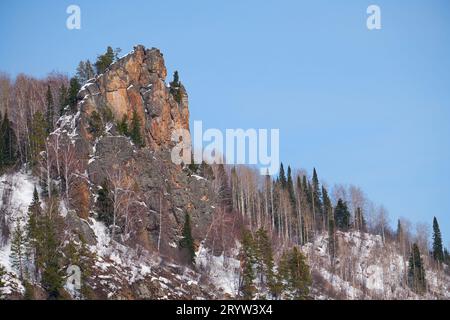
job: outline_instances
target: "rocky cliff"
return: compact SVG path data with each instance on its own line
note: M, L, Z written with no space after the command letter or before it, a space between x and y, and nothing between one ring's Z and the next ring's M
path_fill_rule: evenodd
M193 222L193 231L195 239L202 239L214 209L215 196L208 181L188 174L183 168L172 163L170 158L171 136L174 129L189 129L189 120L188 97L184 86L180 84L176 95L166 83L167 72L162 54L157 48L147 49L138 44L134 50L111 65L105 72L90 80L82 87L78 95L79 100L76 111L60 118L59 127L54 134L61 134L69 139L62 139L73 144L80 162L78 170L85 179L78 179L74 208L80 218L87 219L96 213L94 196L103 182L108 181L111 188L117 188L127 193L127 208L118 208L119 213L117 236L133 246L141 246L148 250L158 250L161 254L176 258L179 254L178 244L186 212L190 215ZM138 116L145 147L135 146L128 137L118 133L117 124L125 119L131 120L135 111Z

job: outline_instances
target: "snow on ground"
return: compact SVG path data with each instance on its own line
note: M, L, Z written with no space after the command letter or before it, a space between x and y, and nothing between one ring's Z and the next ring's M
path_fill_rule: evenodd
M307 256L311 270L318 272L325 281L330 284L339 298L352 299L374 298L379 299L414 299L423 298L427 299L440 298L450 298L450 288L446 287L450 280L443 272L437 272L425 262L428 288L428 293L421 297L418 296L407 287L404 281L408 263L400 254L397 247L390 243L383 244L381 236L359 232L337 232L338 246L338 256L333 270L328 253L328 235L324 233L317 236L314 241L303 246L303 250Z
M240 261L232 257L226 257L223 253L219 256L215 256L210 252L211 251L202 244L196 254L196 263L198 268L203 272L207 272L209 279L218 289L222 289L224 293L233 296L237 295L239 287Z

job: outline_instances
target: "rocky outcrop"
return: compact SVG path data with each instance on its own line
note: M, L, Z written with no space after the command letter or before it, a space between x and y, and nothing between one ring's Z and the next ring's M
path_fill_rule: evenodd
M104 115L111 110L113 121L121 121L125 115L130 121L135 110L142 124L142 131L146 144L150 149L157 150L171 146L171 134L174 129L189 129L189 114L187 93L183 86L180 87L182 98L177 101L166 85L167 72L162 54L157 48L147 49L139 44L132 52L112 64L105 72L83 86L78 95L80 100L79 107L85 127L89 130L89 118L94 111ZM86 138L93 139L88 134ZM107 121L112 119L103 119Z
M170 150L172 145L171 136L174 129L189 129L188 97L185 88L180 83L175 90L166 84L167 72L161 52L155 48L147 49L138 44L132 52L115 62L103 73L83 86L78 95L79 101L76 114L60 123L70 135L81 163L79 171L87 179L79 179L77 186L77 197L91 193L91 199L77 202L75 208L80 218L87 220L89 214L96 216L95 195L104 181L108 182L110 189L119 188L126 197L126 206L121 204L118 210L116 239L134 247L139 246L177 259L183 256L180 252L179 244L186 213L191 217L194 237L199 241L203 239L210 223L215 206L215 196L209 181L189 175L181 166L173 164L170 157ZM129 124L135 111L138 115L145 143L144 148L134 145L128 137L118 133L117 124L126 117Z

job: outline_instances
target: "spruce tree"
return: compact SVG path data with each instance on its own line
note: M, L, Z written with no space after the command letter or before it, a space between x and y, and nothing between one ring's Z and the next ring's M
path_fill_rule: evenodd
M113 224L114 212L114 206L106 178L97 193L97 205L98 219L104 223L108 227Z
M334 212L336 225L338 229L344 231L344 232L349 230L350 222L350 216L351 216L347 206L346 202L341 199L339 199L337 204L335 208L335 214Z
M288 263L289 267L289 280L288 278L289 287L293 294L293 298L299 300L307 299L309 295L309 288L312 282L309 267L306 262L306 259L302 252L295 246L289 254L289 259Z
M426 288L426 280L424 267L422 259L420 253L418 245L414 243L411 253L409 261L408 280L408 284L413 291L419 294L423 293Z
M287 185L287 181L284 168L283 163L280 164L279 175L279 180L283 189L286 189Z
M324 216L326 217L328 226L328 249L329 253L332 263L334 263L334 259L337 253L337 246L336 237L335 222L332 203L328 195L328 192L324 186L322 186L323 203L324 211Z
M444 257L441 233L437 219L434 216L433 223L433 256L436 262L442 262L444 261Z
M0 152L1 150L0 159L0 166L6 166L14 164L16 160L17 154L17 145L16 136L7 112L6 111L0 126L0 131L1 135L0 138L1 142L0 143Z
M47 121L46 130L48 136L54 129L54 123L53 125L54 117L54 113L53 98L50 86L49 84L47 88L46 99L46 108L47 106L46 115L46 123Z
M141 123L138 115L136 110L133 110L133 113L131 123L131 129L130 136L134 144L139 147L143 147L144 145L144 141L141 134Z
M245 230L243 236L241 252L241 259L242 273L240 281L240 290L242 297L246 300L250 300L254 298L256 292L256 288L254 283L255 279L254 264L256 260L255 246L253 236L249 230Z
M42 285L48 294L50 299L58 299L60 295L60 291L63 286L63 279L59 264L60 260L60 256L58 238L56 232L56 227L53 220L47 215L43 219L42 224L44 235L44 264L42 274Z
M70 85L69 87L67 101L71 108L74 108L76 105L78 100L77 97L78 93L81 88L81 86L77 77L74 77L70 79Z
M323 213L322 206L323 206L321 198L322 198L319 182L318 176L315 168L313 169L312 186L312 200L314 204L314 214L315 214L319 217L318 226L320 229L323 224L321 220L326 221L325 216L324 218Z
M192 232L191 225L190 217L188 213L186 213L185 216L185 220L183 228L182 236L183 236L180 242L180 247L186 249L188 253L189 261L190 264L193 265L195 264L195 253L194 240L192 236Z
M43 235L40 229L41 209L41 204L38 193L36 187L34 187L33 195L33 199L31 203L28 208L28 220L26 226L26 232L27 254L28 259L35 262L35 269L37 269L41 260L41 256L42 252L40 245L41 244Z
M289 166L288 165L287 178L287 188L291 205L291 206L293 209L293 211L295 211L296 205L296 198L293 180L292 177L291 167Z
M268 287L272 295L276 295L275 281L274 272L274 263L273 258L272 245L266 230L260 228L256 233L256 248L257 266L257 270L259 274L260 280L261 283Z
M21 222L18 220L15 228L12 235L11 245L11 249L10 258L12 262L12 266L15 268L18 273L21 280L23 280L25 276L26 270L27 259L26 258L26 251L28 246L27 243L27 238L25 233L21 225Z

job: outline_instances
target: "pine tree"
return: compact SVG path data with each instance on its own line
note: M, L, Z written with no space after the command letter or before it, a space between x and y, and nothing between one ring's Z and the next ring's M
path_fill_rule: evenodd
M46 101L47 110L46 113L46 121L47 123L46 130L48 136L54 129L54 123L53 125L54 117L54 113L53 98L50 86L49 84L47 88Z
M337 228L343 231L347 231L349 230L350 222L350 216L351 216L347 206L346 202L341 199L339 199L337 204L335 208L335 220Z
M15 228L12 235L11 246L11 250L10 257L12 262L12 266L18 271L19 277L22 281L24 279L26 271L26 265L27 261L26 256L26 251L28 246L27 243L27 238L25 233L21 226L21 222L18 220Z
M138 115L136 110L133 110L133 112L131 124L131 129L130 136L134 144L138 146L139 147L143 147L144 145L144 141L141 134L141 123Z
M250 231L245 230L243 236L241 252L241 259L242 275L240 281L240 291L244 300L250 300L254 298L256 292L256 288L254 283L255 279L254 264L256 260L255 248L254 240L252 235Z
M188 253L189 257L189 260L190 264L194 265L195 263L195 253L194 240L192 236L192 234L191 223L189 214L185 213L185 220L183 228L182 236L183 236L182 240L180 242L180 247L186 249Z
M434 216L433 223L433 258L438 262L442 262L444 261L444 257L441 233L437 219Z
M176 102L181 103L182 97L182 93L180 87L181 87L181 83L179 80L179 76L178 71L175 71L173 75L173 80L174 81L170 82L170 92L173 96Z
M108 227L113 224L114 214L114 206L113 202L108 185L106 178L97 193L97 205L98 219L104 223Z
M426 288L426 280L424 267L422 259L420 253L418 245L414 243L411 253L409 261L408 284L413 291L420 294L424 292Z
M97 62L96 60L95 65L97 72L97 74L101 74L104 73L107 68L113 63L115 59L115 54L113 48L109 46L108 45L106 53L97 57Z

